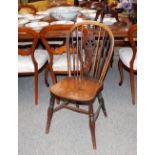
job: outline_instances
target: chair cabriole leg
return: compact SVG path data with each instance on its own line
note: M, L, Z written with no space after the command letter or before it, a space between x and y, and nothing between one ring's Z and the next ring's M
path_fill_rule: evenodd
M120 75L120 79L119 86L121 86L123 82L124 77L123 72L123 65L120 59L118 63L118 64Z
M130 79L131 89L132 103L135 104L135 96L134 83L134 72L131 68L130 71Z
M36 70L35 73L34 77L34 81L35 93L35 105L38 105L38 70Z

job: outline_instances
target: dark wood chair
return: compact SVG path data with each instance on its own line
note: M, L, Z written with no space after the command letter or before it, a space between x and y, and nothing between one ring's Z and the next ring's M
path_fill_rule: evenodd
M120 21L118 15L118 13L120 13L124 10L120 9L119 9L115 6L117 6L117 2L114 2L110 4L109 5L108 1L103 1L105 0L100 1L96 0L90 0L92 1L83 0L85 1L81 1L79 5L82 7L88 8L91 9L95 9L96 11L96 16L94 20L97 21L99 19L101 23L102 23L105 16L105 15L109 14L108 15L110 14L111 17L115 17L115 18L119 23Z
M93 148L96 149L95 127L95 123L99 115L100 109L102 109L105 116L107 117L107 115L102 94L102 91L106 74L113 52L114 42L114 38L112 33L110 29L105 25L101 23L93 21L89 21L87 22L79 23L73 26L70 30L67 36L66 42L67 48L68 77L65 78L59 82L55 84L50 88L51 96L50 102L47 115L46 133L48 133L50 126L53 113L63 108L66 108L71 110L77 112L89 115L89 124L92 140ZM93 109L93 104L96 98L98 99L99 105L95 113ZM60 104L55 107L55 98L57 97L66 102ZM81 108L82 104L84 106L88 106L88 111Z
M119 85L121 86L123 82L124 77L123 74L123 67L128 68L130 73L131 92L132 98L132 103L135 104L135 97L134 80L134 72L138 71L137 70L137 45L136 41L137 42L135 38L137 37L137 24L133 24L129 30L128 35L128 39L130 43L131 47L126 47L120 48L119 53L119 61L118 65L119 65L120 76L120 80Z
M20 27L19 29L18 27L18 43L29 41L29 40L25 39L28 37L32 38L32 44L28 45L30 46L26 45L18 44L18 75L33 75L34 73L34 79L35 99L35 103L37 106L38 102L38 71L44 66L47 61L48 57L46 50L40 49L36 49L36 48L38 41L39 34L35 31L29 28Z
M34 5L26 4L20 4L18 8L18 13L24 13L22 12L26 13L25 12L27 13L36 14L37 10L38 11L36 7Z
M73 25L51 25L44 28L40 31L40 35L41 39L42 42L48 52L49 56L50 60L49 58L48 65L46 66L45 75L45 82L47 86L49 86L48 77L48 72L50 71L51 76L52 80L52 82L54 85L57 81L56 75L59 74L67 74L67 64L66 47L66 40L62 39L58 40L55 35L55 33L64 33L64 36L67 36L67 33L69 30ZM49 33L50 34L50 38L46 37ZM50 39L53 38L53 40Z

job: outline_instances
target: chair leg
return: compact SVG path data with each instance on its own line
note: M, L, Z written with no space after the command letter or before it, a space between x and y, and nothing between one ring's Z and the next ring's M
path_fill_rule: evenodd
M93 147L93 149L96 149L96 142L95 129L95 123L93 109L93 105L91 102L89 105L89 124L91 135Z
M76 104L76 108L79 108L79 104Z
M104 99L101 92L100 92L98 96L98 100L100 105L101 103L102 110L105 117L107 117L107 114L104 102Z
M121 86L123 82L124 77L123 72L123 65L120 59L118 63L118 64L120 75L120 79L119 86Z
M49 130L52 118L53 114L53 112L55 101L55 97L52 93L51 96L48 110L47 115L47 120L46 127L46 131L44 132L49 133Z
M55 74L52 68L51 64L49 64L49 68L52 80L53 85L54 84L57 83L57 79Z
M38 105L38 71L39 70L35 71L34 80L35 94L35 105Z
M60 102L60 98L58 97L56 97L56 102L59 106Z
M76 101L76 108L79 108L79 105Z
M134 72L131 68L130 70L130 77L131 91L132 99L132 103L135 104L135 96L134 83Z
M113 51L112 57L110 63L111 69L113 67L114 57L114 53Z
M45 85L48 87L49 86L48 77L49 68L48 63L47 63L45 67Z

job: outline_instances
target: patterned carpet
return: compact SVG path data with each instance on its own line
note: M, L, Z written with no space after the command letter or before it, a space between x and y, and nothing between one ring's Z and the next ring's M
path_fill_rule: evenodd
M115 62L113 68L109 68L109 70L105 80L105 85L103 93L108 116L109 117L105 118L101 110L100 115L96 123L96 131L97 149L95 152L92 148L91 138L89 129L88 120L88 116L80 114L67 110L62 110L55 114L53 118L51 129L49 134L45 134L45 127L46 121L47 111L49 100L49 92L48 88L44 85L44 72L39 73L39 105L37 106L34 105L34 99L33 76L29 77L19 77L18 81L19 85L18 95L19 97L19 134L18 132L19 140L19 155L136 155L137 149L137 105L132 105L131 100L130 86L129 75L127 71L125 71L125 79L123 84L120 88L118 85L119 78L119 74L117 66L117 62ZM96 100L94 106L97 106L98 102Z

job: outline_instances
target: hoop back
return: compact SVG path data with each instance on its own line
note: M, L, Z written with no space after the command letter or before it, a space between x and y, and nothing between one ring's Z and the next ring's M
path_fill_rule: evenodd
M71 28L70 32L68 34L66 44L67 42L67 46L68 66L68 72L69 76L74 76L82 78L83 76L87 77L91 77L97 79L101 82L103 81L111 58L112 56L114 44L114 38L112 33L110 29L105 25L101 23L93 21L87 21L89 22L84 22L76 24L75 26ZM70 49L72 49L72 52L70 52Z

